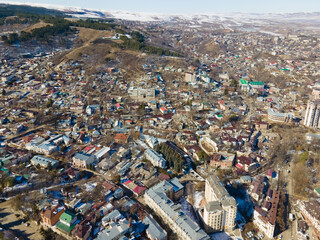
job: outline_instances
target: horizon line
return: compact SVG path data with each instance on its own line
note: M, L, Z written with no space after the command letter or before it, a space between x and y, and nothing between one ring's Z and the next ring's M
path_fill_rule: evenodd
M43 3L42 3L20 2L16 1L13 2L5 0L4 1L0 0L0 4L12 5L29 6L36 7L40 7L62 11L66 11L67 9L80 10L100 11L103 12L114 12L118 11L132 13L156 14L167 15L204 15L225 14L232 14L230 13L237 14L239 13L244 14L284 14L305 13L320 13L320 9L319 11L292 11L284 12L286 11L274 12L258 12L260 11L254 12L245 11L219 12L207 12L185 13L181 12L171 13L158 12L148 11L135 11L127 10L115 9L111 10L92 8L85 8L78 6L70 6L53 4Z

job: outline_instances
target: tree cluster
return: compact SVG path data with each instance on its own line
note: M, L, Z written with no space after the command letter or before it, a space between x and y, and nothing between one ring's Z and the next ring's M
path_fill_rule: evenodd
M183 169L183 163L184 161L181 155L180 155L172 149L166 144L165 143L161 143L161 144L156 145L154 149L159 153L161 153L167 161L168 165L169 168L173 168L174 171L178 173Z
M5 24L9 25L18 24L34 24L38 22L40 20L37 17L31 18L32 17L28 18L20 18L18 17L10 19L5 19L7 18L3 17L1 18L0 19L0 25L5 25Z
M280 194L278 209L277 213L276 222L278 229L279 232L282 232L286 230L286 226L287 212L287 198L285 194L283 193Z
M89 28L99 30L108 30L115 29L118 25L111 23L107 23L99 21L93 20L89 20L90 19L86 20L81 20L76 22L72 22L72 26L79 27Z
M210 157L202 150L201 150L199 151L198 151L197 155L199 159L201 162L205 162L209 161Z
M35 39L43 41L50 42L50 37L62 34L66 35L74 31L74 30L70 28L70 24L67 22L63 23L59 23L51 25L48 25L44 27L34 29L29 32L22 31L19 36L17 33L11 33L6 39L6 36L2 36L2 40L3 40L8 44L13 44L21 42L24 42L33 39Z
M64 15L64 13L60 11L56 10L39 7L34 7L23 5L1 5L0 10L0 16L1 18L5 18L11 16L15 16L23 18L38 18L42 15Z
M36 28L28 32L22 31L19 36L17 33L12 33L7 37L2 35L2 40L9 44L12 44L20 42L24 42L33 39L35 39L49 42L51 36L55 36L61 34L66 35L75 31L73 27L81 27L94 29L99 30L108 30L115 29L118 25L110 23L100 22L102 21L86 20L85 21L81 20L76 22L72 22L68 20L64 19L64 17L59 16L43 15L45 16L34 14L29 16L23 20L23 22L34 23L39 22L37 21L42 20L45 22L51 24L40 28ZM0 18L0 25L2 20L4 23L9 20ZM21 23L20 17L13 21Z
M108 22L87 19L74 22L65 19L60 11L47 12L42 9L33 10L33 11L24 8L12 10L7 13L1 14L4 9L0 9L0 24L6 24L6 20L10 23L35 23L41 20L52 25L34 29L30 32L22 31L19 36L17 33L12 33L8 36L2 36L2 40L9 44L24 42L33 39L50 42L50 37L62 34L66 35L74 31L74 27L81 27L99 30L109 30L114 29L118 32L123 34L127 33L121 28L125 28L123 26ZM150 54L169 56L175 56L179 58L180 54L169 50L145 44L145 37L140 33L135 31L130 33L132 36L131 40L128 37L122 36L123 43L114 45L123 49L139 51ZM17 16L17 18L10 20L6 19L7 16Z
M53 240L55 239L55 235L53 231L50 229L45 229L42 227L41 226L40 233L44 239L49 240Z
M173 52L167 49L165 49L153 46L147 45L145 44L143 35L141 33L140 35L136 34L130 39L125 36L121 36L120 39L124 42L120 44L115 44L116 46L121 48L123 49L127 49L136 51L140 51L145 53L158 55L163 56L173 56L177 57L181 56L179 53Z
M299 161L299 162L295 164L293 169L292 171L292 175L294 182L294 194L296 195L300 195L305 196L308 194L306 190L308 188L310 188L310 184L308 178L308 174L309 176L308 170L306 166L306 163L302 161Z
M15 178L7 175L1 175L0 180L0 184L2 188L9 187L10 187L14 186L15 182Z

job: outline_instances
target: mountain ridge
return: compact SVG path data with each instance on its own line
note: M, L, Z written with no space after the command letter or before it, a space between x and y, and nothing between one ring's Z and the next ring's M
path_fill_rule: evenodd
M276 13L255 13L245 12L205 13L184 14L180 13L174 14L157 13L147 12L137 12L121 10L86 9L86 8L63 6L50 4L32 3L24 3L16 2L2 1L3 4L32 6L37 7L41 7L58 10L75 17L92 18L111 18L131 21L152 22L181 21L193 21L215 23L216 21L235 20L270 20L305 21L316 21L320 23L320 12L298 12Z

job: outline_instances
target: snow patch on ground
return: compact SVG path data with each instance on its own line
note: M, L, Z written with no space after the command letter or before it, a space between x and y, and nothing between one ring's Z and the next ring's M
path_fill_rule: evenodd
M243 237L238 238L240 237L230 236L228 233L224 232L218 232L220 233L215 233L211 235L211 240L239 240L239 239L241 240L242 238Z
M184 197L180 202L181 206L181 210L195 222L198 223L197 218L194 211L193 207Z
M238 198L236 197L235 199L238 205L238 209L241 213L245 213L246 216L243 217L248 217L252 216L254 211L254 207L253 203L250 198L249 194L246 191L246 195L245 199Z
M85 187L87 192L92 192L97 185L97 183L88 183L84 184Z
M200 208L200 204L202 200L204 197L204 192L195 191L193 195L194 201L194 206L197 210L198 209Z

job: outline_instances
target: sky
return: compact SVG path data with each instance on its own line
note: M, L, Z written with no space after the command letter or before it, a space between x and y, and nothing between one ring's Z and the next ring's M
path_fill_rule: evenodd
M320 0L25 0L27 1L21 0L0 0L0 2L11 3L19 2L20 3L45 4L64 6L80 7L81 8L103 10L124 10L134 12L169 13L167 14L180 13L188 14L197 13L212 13L235 12L262 13L296 12L320 12Z

